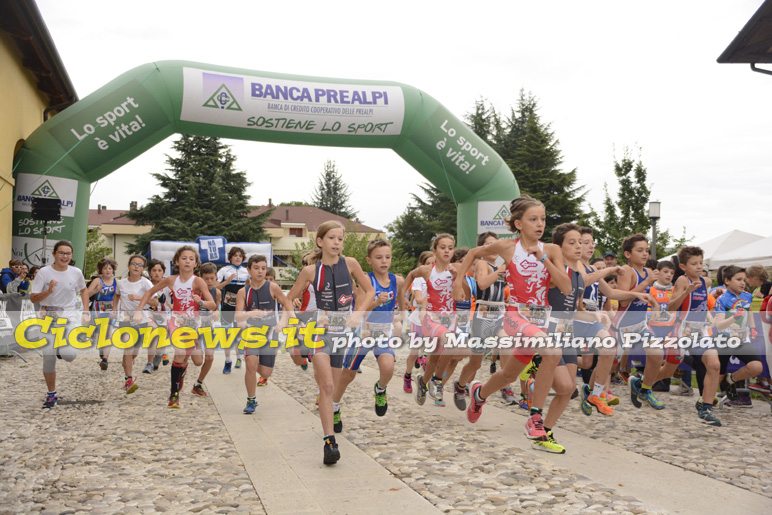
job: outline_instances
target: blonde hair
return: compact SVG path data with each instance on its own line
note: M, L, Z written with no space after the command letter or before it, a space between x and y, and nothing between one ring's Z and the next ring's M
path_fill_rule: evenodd
M515 220L521 220L527 210L533 207L544 207L544 204L540 201L526 194L522 194L518 197L510 202L510 217L505 220L511 232L518 233L519 231L515 226Z
M366 250L368 258L371 254L376 248L386 247L391 248L391 244L387 240L380 238L376 238L368 243Z
M747 277L759 279L761 283L767 282L769 280L769 276L765 269L762 265L758 264L754 264L746 268L746 275Z
M345 232L345 227L340 222L333 220L325 221L318 227L315 240L322 238L331 230L338 228ZM311 251L311 253L307 256L309 264L314 264L322 259L322 251L317 242L317 247Z
M434 253L431 251L426 250L428 251L423 251L419 256L418 261L419 265L424 265L429 258L434 257Z

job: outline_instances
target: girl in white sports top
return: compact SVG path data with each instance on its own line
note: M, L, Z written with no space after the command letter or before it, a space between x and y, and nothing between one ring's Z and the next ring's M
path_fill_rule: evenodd
M31 289L30 301L41 306L41 317L67 318L66 335L80 324L87 324L90 318L87 310L88 302L88 294L82 271L70 265L74 248L70 242L63 240L56 243L53 249L54 263L40 269ZM42 349L43 359L43 372L48 391L43 408L54 408L59 398L56 391L56 368L57 357L69 362L76 358L75 348L69 345L54 349L54 335L50 333L45 336L49 343ZM80 295L85 310L79 315L76 305L76 295Z

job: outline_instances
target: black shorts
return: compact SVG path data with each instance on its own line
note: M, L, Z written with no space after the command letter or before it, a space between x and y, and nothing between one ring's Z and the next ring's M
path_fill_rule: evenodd
M728 365L732 356L736 357L740 361L746 365L754 361L761 361L761 360L753 344L746 341L741 344L738 348L732 350L724 349L723 351L719 350L719 358L721 367L720 374L726 374L727 372Z

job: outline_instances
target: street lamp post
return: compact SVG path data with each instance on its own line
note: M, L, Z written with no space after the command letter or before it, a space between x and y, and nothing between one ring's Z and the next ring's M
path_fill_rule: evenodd
M657 220L660 218L660 210L661 202L657 201L650 201L649 206L649 217L651 221L652 234L651 245L651 254L652 258L656 259Z

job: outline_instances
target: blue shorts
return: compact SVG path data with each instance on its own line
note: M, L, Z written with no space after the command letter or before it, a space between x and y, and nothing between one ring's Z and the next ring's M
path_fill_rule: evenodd
M387 341L383 345L376 344L373 348L360 345L348 348L343 363L343 368L355 371L359 370L360 365L363 360L371 350L374 350L374 355L376 359L385 354L395 355L393 350Z
M574 336L579 337L586 338L590 338L596 336L600 331L605 329L605 326L600 321L590 322L574 320Z

